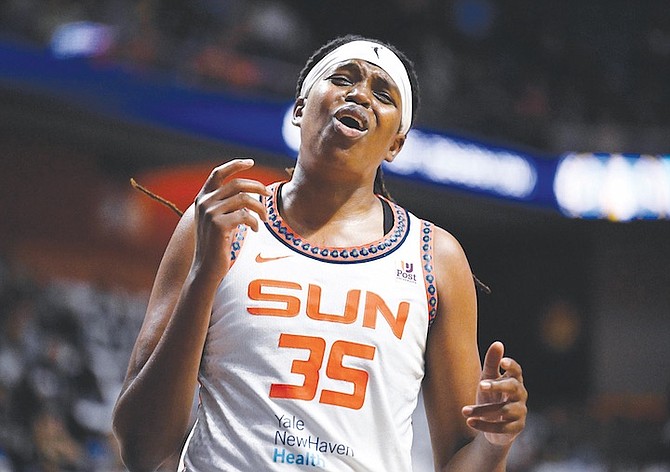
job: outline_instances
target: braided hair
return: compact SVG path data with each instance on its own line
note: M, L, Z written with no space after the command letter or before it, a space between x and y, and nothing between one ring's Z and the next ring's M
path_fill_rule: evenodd
M296 87L296 99L300 96L302 85L309 71L324 57L330 52L342 45L353 41L364 40L376 42L386 47L395 53L401 61L407 71L412 91L412 122L414 122L420 102L420 96L418 80L414 64L404 53L392 45L375 39L371 39L358 35L349 34L344 36L338 37L326 43L314 52L307 61L299 76ZM390 200L393 200L385 185L382 168L383 167L379 166L376 173L374 185L374 192L383 196Z

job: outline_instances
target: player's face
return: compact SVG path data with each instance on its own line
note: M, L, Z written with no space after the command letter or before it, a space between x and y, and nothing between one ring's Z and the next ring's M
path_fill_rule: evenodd
M339 149L366 159L375 168L384 160L392 160L402 147L404 136L399 131L401 115L401 97L397 86L384 70L363 60L351 60L330 70L317 80L304 102L298 101L295 112L296 123L300 125L302 141L318 154Z

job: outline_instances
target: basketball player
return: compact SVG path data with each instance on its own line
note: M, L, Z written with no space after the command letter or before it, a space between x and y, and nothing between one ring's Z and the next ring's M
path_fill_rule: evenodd
M183 445L181 469L191 471L273 471L302 470L407 472L411 470L412 414L423 386L436 470L504 471L508 449L525 424L527 396L519 364L505 355L499 341L490 345L481 368L476 338L476 294L470 269L461 246L448 232L420 219L380 194L378 172L383 161L392 161L403 146L417 106L417 84L412 64L394 47L358 37L344 37L327 44L313 55L300 76L292 120L302 133L299 155L291 180L266 187L259 182L234 177L254 165L250 159L234 159L214 169L176 229L159 268L145 320L134 349L125 383L115 408L114 425L126 465L133 471L153 470ZM195 426L187 431L194 392L199 384L199 404Z

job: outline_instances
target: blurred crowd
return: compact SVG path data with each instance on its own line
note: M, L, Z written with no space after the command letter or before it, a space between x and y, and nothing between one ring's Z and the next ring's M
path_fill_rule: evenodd
M123 471L116 444L111 435L111 411L120 389L130 353L146 307L146 296L133 295L114 289L100 289L83 282L56 280L39 285L25 270L1 261L0 266L0 472Z
M64 27L86 21L102 27L98 50L91 52L100 60L114 60L141 72L153 69L167 71L181 83L201 87L224 87L285 98L292 96L298 72L310 52L330 38L352 31L394 42L417 62L423 97L420 125L555 151L558 134L597 122L634 129L666 127L670 120L670 9L667 0L645 0L641 2L564 0L560 2L528 0L374 0L363 2L324 0L198 0L183 2L176 0L3 0L0 4L3 36L44 45L52 44Z

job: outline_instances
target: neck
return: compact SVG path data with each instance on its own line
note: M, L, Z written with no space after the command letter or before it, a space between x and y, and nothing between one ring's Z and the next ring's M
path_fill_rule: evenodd
M337 180L312 176L307 177L299 165L294 172L292 179L282 187L282 207L280 211L285 221L303 237L316 242L315 238L332 246L344 246L372 240L383 236L383 220L381 203L373 191L373 180L366 182Z

